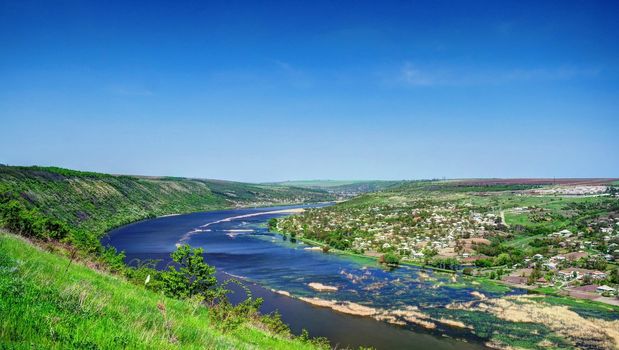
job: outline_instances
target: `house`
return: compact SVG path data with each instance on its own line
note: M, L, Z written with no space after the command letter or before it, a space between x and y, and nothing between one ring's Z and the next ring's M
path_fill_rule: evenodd
M565 229L558 232L556 232L549 234L549 237L570 237L572 234L572 232L568 230Z
M597 287L596 290L601 293L608 292L614 292L615 290L615 289L606 285L602 285Z
M588 253L584 252L570 252L572 253L563 254L563 255L567 260L571 261L575 261L588 256Z
M606 273L599 271L585 269L579 268L567 268L558 272L558 276L565 280L580 279L588 275L590 278L599 280L604 279L607 277Z
M599 271L594 271L590 273L591 278L599 280L602 280L607 278L607 274L603 272Z
M557 268L557 264L550 262L549 263L545 263L542 265L550 270L555 270Z

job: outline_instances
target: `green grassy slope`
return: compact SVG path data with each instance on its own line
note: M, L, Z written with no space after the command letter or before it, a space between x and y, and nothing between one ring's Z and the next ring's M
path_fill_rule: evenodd
M365 193L379 191L398 186L406 181L371 180L305 180L303 181L288 181L265 184L270 186L274 185L279 186L292 186L302 188L324 190L331 192Z
M323 191L283 186L267 186L224 181L178 178L121 176L77 171L52 167L24 167L0 166L0 194L7 193L15 194L26 206L36 208L49 217L60 220L73 227L89 231L99 236L114 227L149 217L167 214L210 210L238 206L261 206L322 201L331 199L330 195Z
M130 284L119 277L98 272L78 264L69 264L68 259L43 251L20 238L0 231L0 348L21 349L118 349L122 348L139 349L171 349L175 348L192 349L309 349L313 346L300 340L291 340L271 335L248 324L227 333L220 332L209 316L209 310L204 307L197 307L188 302L167 298L141 287Z

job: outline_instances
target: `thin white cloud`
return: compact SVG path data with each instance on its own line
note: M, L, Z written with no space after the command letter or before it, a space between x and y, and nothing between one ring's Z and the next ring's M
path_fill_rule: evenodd
M309 75L304 71L293 66L289 63L283 61L277 60L273 60L274 64L283 72L286 78L291 85L298 88L307 88L313 86L313 81Z
M108 91L112 94L122 96L150 96L155 95L153 91L149 89L140 87L117 86L109 87Z
M500 70L454 69L447 69L431 67L421 67L410 62L404 62L392 77L386 80L387 83L408 86L458 86L481 85L497 85L520 82L560 81L581 78L593 78L599 75L601 70L597 68L585 68L569 66L561 66L549 68L517 68Z

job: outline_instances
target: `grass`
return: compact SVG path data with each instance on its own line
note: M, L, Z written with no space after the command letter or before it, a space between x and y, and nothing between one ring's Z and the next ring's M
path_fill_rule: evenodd
M548 295L542 300L550 305L566 306L571 310L584 317L595 318L599 318L607 320L615 320L618 318L619 310L619 306L612 305L586 299L579 299L569 298L558 296Z
M154 348L171 349L175 348L192 349L311 349L313 345L297 340L292 340L275 336L247 324L229 333L220 332L210 318L208 309L188 302L171 299L126 282L118 277L101 273L79 264L70 264L66 258L42 250L15 236L0 231L0 348L93 349L111 349L126 348L139 349Z

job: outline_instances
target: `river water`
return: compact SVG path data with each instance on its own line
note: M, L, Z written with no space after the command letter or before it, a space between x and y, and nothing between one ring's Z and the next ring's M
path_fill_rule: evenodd
M126 261L131 264L143 259L161 259L160 268L169 262L169 254L176 249L176 244L185 243L205 249L205 261L218 269L220 280L233 276L240 279L250 287L254 296L264 298L263 312L278 310L296 335L304 328L313 336L325 336L338 348L365 346L372 346L378 349L484 349L483 342L467 332L453 327L439 327L429 330L411 323L402 326L390 324L372 318L340 313L326 307L314 306L298 299L302 297L351 302L380 310L397 310L413 307L420 311L440 309L451 302L475 300L471 292L479 289L465 281L448 274L433 272L414 267L402 267L389 271L376 264L373 260L307 249L308 245L283 239L280 235L268 232L265 224L271 218L290 214L277 211L303 207L301 206L225 210L164 217L134 223L111 231L102 241L126 253ZM339 288L334 292L318 292L308 286L312 281ZM273 292L275 290L289 292L294 298Z

